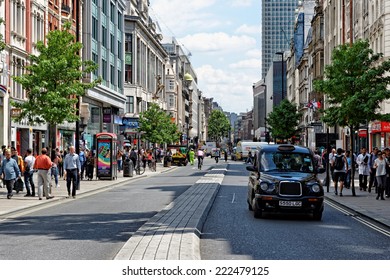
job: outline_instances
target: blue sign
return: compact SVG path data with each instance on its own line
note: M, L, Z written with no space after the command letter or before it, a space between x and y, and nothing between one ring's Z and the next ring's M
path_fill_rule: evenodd
M134 129L138 129L139 127L139 125L138 118L129 118L123 117L122 120L122 124L127 128Z

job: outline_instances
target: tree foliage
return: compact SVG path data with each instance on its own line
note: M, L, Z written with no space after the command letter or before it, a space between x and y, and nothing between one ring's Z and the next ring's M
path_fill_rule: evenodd
M168 144L176 142L179 140L179 135L178 130L176 124L172 122L169 114L164 111L156 104L152 103L146 111L140 114L139 122L140 126L139 131L144 133L142 137L147 140L153 143L157 143L161 144L166 143Z
M0 32L0 51L4 50L6 46L5 42L3 40L3 36ZM0 18L0 24L1 26L4 22L3 18Z
M314 86L315 90L321 92L325 93L329 107L323 111L323 121L331 125L337 124L341 126L357 127L360 124L375 120L390 120L390 114L381 114L379 110L382 101L390 98L390 92L387 87L390 81L390 77L386 74L390 69L390 64L389 60L383 61L383 54L374 54L373 50L369 48L369 42L360 40L351 46L347 44L338 46L332 53L332 64L325 66L325 79L315 81Z
M99 83L99 79L89 83L82 82L83 77L99 67L92 61L85 61L83 62L79 54L82 47L81 42L76 42L75 37L71 32L71 24L68 22L63 25L63 30L55 30L48 33L46 37L47 44L41 41L37 43L37 50L40 52L38 56L32 54L29 56L31 64L26 67L27 73L20 76L14 76L13 79L20 84L27 91L27 100L24 102L13 102L13 107L21 109L21 115L14 119L18 120L27 119L31 124L38 123L47 123L54 125L63 123L64 121L73 122L78 119L76 106L77 100L76 96L83 96L86 90L95 86Z
M268 125L273 138L275 138L283 140L288 139L295 135L297 131L297 127L301 118L302 114L297 111L296 105L290 102L286 99L283 99L279 105L274 107L273 111L268 115L267 122Z
M217 141L218 143L220 139L227 136L229 131L231 128L229 120L223 112L219 110L213 110L211 113L208 124L208 138Z

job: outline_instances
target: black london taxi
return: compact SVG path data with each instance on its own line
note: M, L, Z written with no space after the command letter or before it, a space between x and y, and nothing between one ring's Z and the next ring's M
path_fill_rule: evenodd
M314 161L312 153L308 148L286 144L262 145L258 147L253 165L246 167L247 171L251 171L249 177L247 203L255 218L261 218L264 212L295 212L308 213L312 214L314 220L321 220L324 207L324 190L320 181L317 177L317 173L323 173L325 169L316 167Z

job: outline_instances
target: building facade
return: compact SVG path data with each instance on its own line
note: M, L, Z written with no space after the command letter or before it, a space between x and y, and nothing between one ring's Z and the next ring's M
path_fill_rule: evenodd
M282 52L289 49L290 41L292 37L295 19L295 11L299 1L297 0L263 0L262 3L262 78L264 78L274 58L276 52Z
M80 108L80 131L82 135L81 139L86 147L94 147L96 133L109 132L119 134L119 127L122 123L121 116L123 113L126 100L124 93L123 81L124 73L124 13L126 6L125 1L121 0L110 1L98 0L84 1L84 12L82 16L82 24L83 59L93 61L100 67L85 79L89 82L100 77L102 82L94 88L88 89L82 100Z
M5 145L15 146L20 154L24 154L27 148L33 148L34 153L38 153L42 148L49 145L47 138L47 125L33 125L24 120L15 123L12 119L18 112L11 107L10 100L23 102L27 96L21 85L15 82L11 76L19 76L26 73L25 66L30 63L29 58L30 54L39 55L36 46L38 41L44 41L47 33L53 30L60 29L65 21L71 21L73 32L78 36L81 24L79 17L82 12L82 6L80 1L59 0L55 1L49 0L41 0L9 1L0 1L0 15L4 20L5 24L2 28L3 37L6 44L6 48L1 55L1 63L2 71L1 84L5 91L1 93L0 112L0 142ZM61 138L58 131L63 128L74 131L74 124L64 124L58 127L57 134L57 145ZM70 137L70 139L74 141L74 137Z

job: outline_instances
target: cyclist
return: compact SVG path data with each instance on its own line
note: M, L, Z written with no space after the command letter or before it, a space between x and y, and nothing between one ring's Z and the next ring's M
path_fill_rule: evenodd
M198 163L198 168L200 171L202 166L204 155L204 151L202 149L198 149L197 153Z

